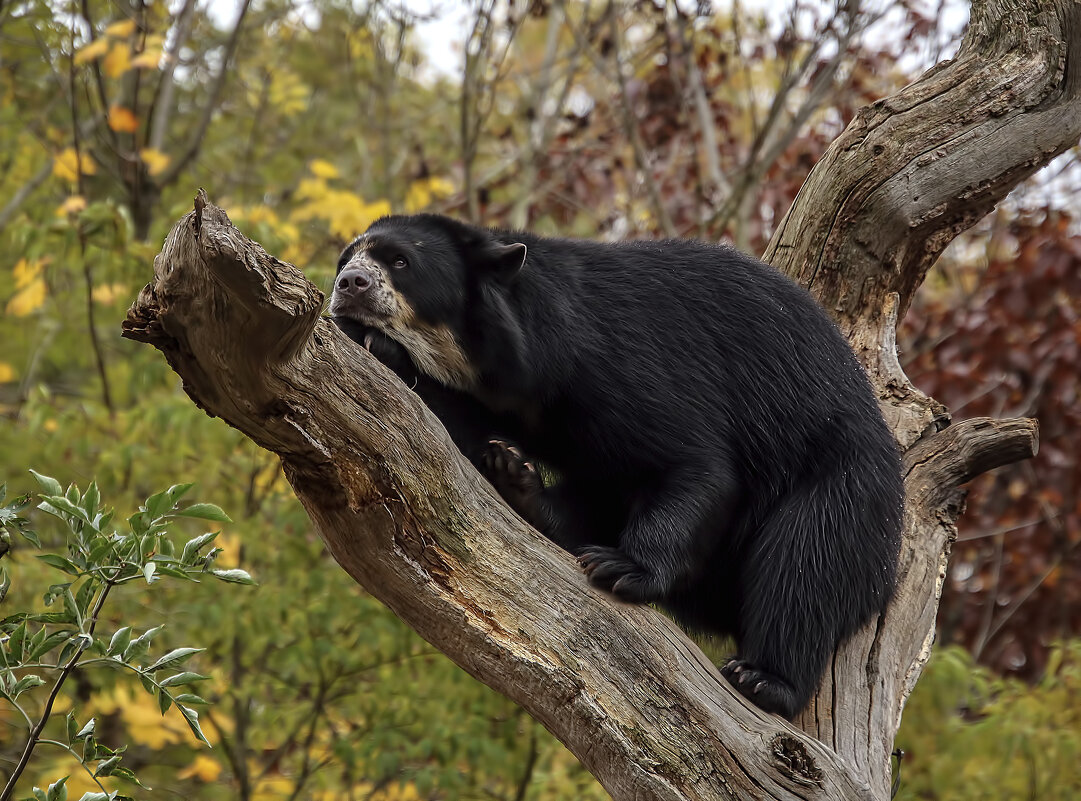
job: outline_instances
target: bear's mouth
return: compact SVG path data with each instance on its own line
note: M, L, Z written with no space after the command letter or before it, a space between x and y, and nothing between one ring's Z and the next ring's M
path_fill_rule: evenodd
M330 314L337 317L347 317L363 324L385 330L396 316L393 298L389 293L370 291L364 294L347 296L336 291L332 293L329 309Z

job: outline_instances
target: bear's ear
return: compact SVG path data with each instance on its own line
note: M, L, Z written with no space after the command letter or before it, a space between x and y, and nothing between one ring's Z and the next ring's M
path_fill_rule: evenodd
M527 254L527 246L523 243L502 244L493 242L487 245L482 251L478 261L482 269L501 281L509 282L517 275L524 265Z

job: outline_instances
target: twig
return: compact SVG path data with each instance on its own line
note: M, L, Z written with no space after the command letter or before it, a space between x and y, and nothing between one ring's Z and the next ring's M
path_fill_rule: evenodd
M220 99L221 94L230 71L230 66L238 45L244 19L250 6L251 0L243 0L236 22L227 42L219 71L210 90L199 121L191 135L188 145L180 157L175 160L158 181L159 186L164 187L174 182L199 152L207 130Z

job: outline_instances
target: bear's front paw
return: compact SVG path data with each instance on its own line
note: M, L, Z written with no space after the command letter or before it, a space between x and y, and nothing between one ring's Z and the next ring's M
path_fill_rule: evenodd
M623 601L634 603L647 603L659 600L663 595L663 588L655 575L620 549L601 546L589 546L576 552L577 560L591 583L598 588L610 592Z
M527 461L520 451L507 443L497 440L491 440L480 460L481 472L499 493L506 503L531 524L537 526L537 500L543 489L543 483L539 474L534 465Z

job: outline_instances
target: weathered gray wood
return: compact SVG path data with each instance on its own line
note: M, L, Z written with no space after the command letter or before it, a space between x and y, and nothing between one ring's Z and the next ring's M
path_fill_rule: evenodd
M896 361L895 322L941 249L1024 177L1076 142L1081 132L1081 2L977 1L960 56L858 116L813 171L766 253L767 259L806 284L834 312L868 369L886 415L906 452L908 502L900 587L887 615L840 648L813 704L794 728L753 708L731 691L698 649L664 618L648 609L620 606L587 586L570 558L519 521L454 450L438 422L391 374L319 317L322 295L297 272L246 239L203 196L173 230L155 264L155 277L130 310L124 335L161 348L194 401L281 456L286 474L336 559L356 580L470 673L519 702L571 748L616 799L888 799L889 755L904 703L926 660L963 482L983 471L1035 453L1035 422L969 420L946 429L947 410L912 386Z
M939 597L962 498L956 487L976 474L1036 452L1036 427L1033 421L970 421L935 434L949 422L946 408L911 385L898 363L894 336L897 323L934 260L958 233L977 222L1019 182L1081 138L1081 4L1074 0L981 0L973 3L970 25L956 59L936 66L910 86L863 109L814 168L767 249L765 259L806 285L834 315L868 370L887 419L907 453L909 495L899 588L888 614L840 649L814 703L797 724L831 746L869 782L877 798L887 798L890 779L889 759L904 703L929 655Z

